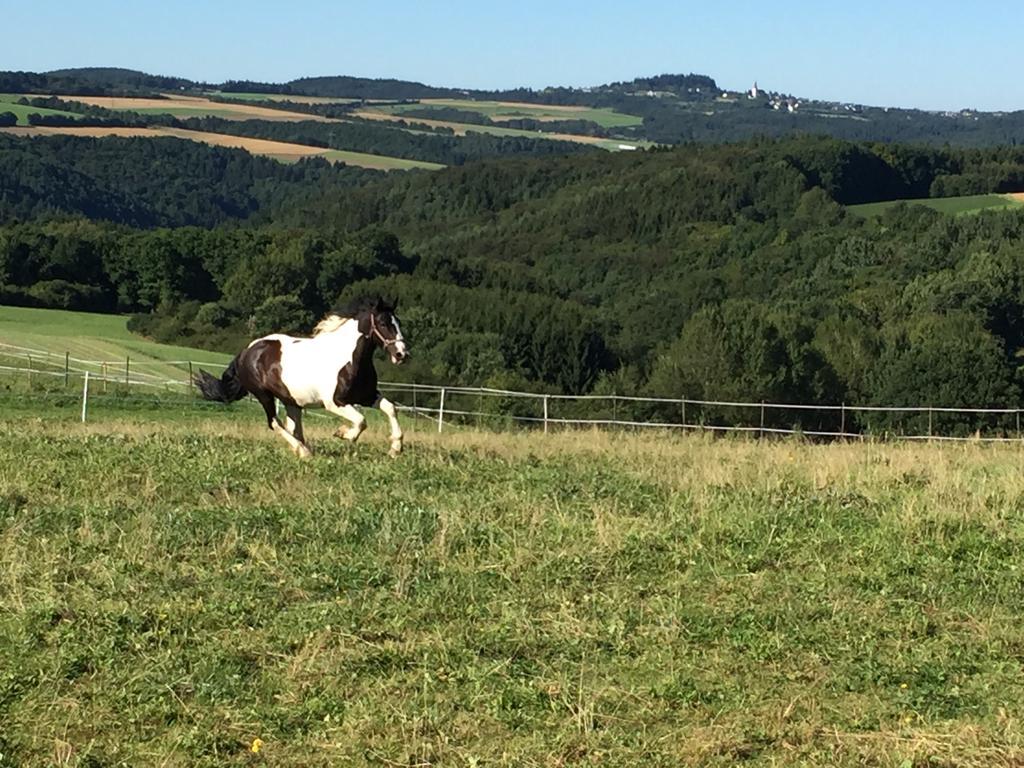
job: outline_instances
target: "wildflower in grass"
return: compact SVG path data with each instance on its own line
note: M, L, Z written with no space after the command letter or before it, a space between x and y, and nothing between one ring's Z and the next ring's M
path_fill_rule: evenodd
M258 737L253 739L250 747L250 751L254 754L258 754L261 752L264 743L263 740Z

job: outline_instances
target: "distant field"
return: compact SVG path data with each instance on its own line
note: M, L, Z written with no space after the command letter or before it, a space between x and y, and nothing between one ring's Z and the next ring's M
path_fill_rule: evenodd
M425 161L412 160L394 157L390 157L333 149L324 151L323 156L331 161L342 162L351 165L381 170L410 170L414 169L437 170L447 167L442 164Z
M407 170L415 168L433 170L445 167L439 164L356 152L332 150L291 143L222 134L161 127L145 128L117 127L79 127L69 126L53 127L39 126L35 127L0 129L0 132L23 136L47 135L110 136L153 138L163 136L180 138L218 146L243 149L253 154L265 155L284 162L294 162L305 157L322 156L332 161L371 169L390 170Z
M0 306L0 365L20 367L29 365L29 357L38 351L50 353L51 359L36 355L32 364L36 370L62 368L65 353L80 360L110 362L110 370L123 369L126 357L131 359L130 366L133 373L183 381L189 366L179 363L188 360L219 366L227 362L229 356L217 353L148 341L128 331L126 325L128 317L123 316L41 309ZM100 367L73 363L71 367L100 372Z
M27 106L16 103L21 96L17 94L12 95L6 94L0 94L0 113L10 112L14 114L18 117L19 125L28 126L28 114L55 115L77 118L76 114L64 111Z
M360 101L359 99L308 96L292 94L276 94L233 92L210 92L209 95L238 100L251 101L271 101L280 102L289 101L297 103L316 104L345 104Z
M997 194L962 196L958 197L897 200L848 206L848 210L857 215L865 217L879 216L891 208L900 204L925 206L940 212L957 215L974 213L986 210L1013 209L1024 207L1024 193L1013 193L1009 194Z
M428 108L452 108L477 113L497 121L526 118L542 121L573 120L584 120L596 123L607 128L624 127L641 125L643 121L641 117L615 112L609 109L598 109L579 106L542 105L526 103L444 99L426 99L417 104L381 106L379 109L393 114L400 114L407 111Z
M636 148L645 148L656 146L653 142L628 140L608 139L570 134L521 130L496 126L471 124L411 117L369 109L362 109L352 114L365 119L392 122L404 121L422 124L437 128L449 128L457 135L463 136L471 132L491 135L566 141L594 145L610 151L620 150L623 144Z
M208 99L194 96L180 96L169 94L166 99L118 97L66 96L58 97L66 100L84 103L112 110L137 112L141 114L170 114L180 117L213 116L236 120L256 119L282 121L304 121L331 122L330 118L252 105L213 102Z

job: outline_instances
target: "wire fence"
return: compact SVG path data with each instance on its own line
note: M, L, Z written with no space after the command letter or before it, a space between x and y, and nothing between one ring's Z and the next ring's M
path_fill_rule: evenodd
M1009 442L1024 441L1021 426L1021 407L872 406L843 404L804 404L598 394L576 395L535 393L489 388L383 381L380 386L400 411L437 430L467 425L497 429L533 429L547 432L555 428L583 428L655 429L717 433L738 433L761 437L795 435L824 440L884 439ZM220 406L198 398L191 377L201 367L217 373L225 363L211 361L138 359L94 360L0 343L0 377L28 386L15 391L8 386L10 395L28 402L64 403L81 398L82 420L88 419L90 401L107 407L160 409L164 408L190 409L202 414Z

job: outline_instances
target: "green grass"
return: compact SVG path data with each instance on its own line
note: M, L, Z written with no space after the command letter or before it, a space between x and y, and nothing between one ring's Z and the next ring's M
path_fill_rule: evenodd
M894 206L901 204L912 205L922 205L944 213L956 215L976 213L985 210L1000 210L1021 208L1024 203L1000 194L990 194L986 195L976 195L947 198L934 198L899 200L848 206L848 210L857 215L864 217L878 217Z
M9 112L14 113L18 118L18 125L29 126L28 115L32 114L47 115L58 115L67 117L78 118L80 115L66 111L26 106L16 103L18 96L10 97L0 94L0 113Z
M312 103L330 103L345 104L360 101L359 99L349 98L317 97L288 94L275 94L232 92L211 92L206 95L220 97L243 101L298 101Z
M203 107L180 106L174 107L158 107L132 108L124 111L147 115L160 115L164 114L182 118L195 117L220 117L228 119L245 119L246 115L242 114L238 111L220 108L214 102L209 108Z
M567 138L563 135L536 131L530 131L519 129L505 128L498 126L452 123L444 120L445 124L458 129L464 129L468 132L473 132L497 136L521 137L522 138L572 141L572 138ZM585 142L612 151L618 150L620 144L625 144L639 148L647 148L656 146L653 142L645 141L624 140L608 139L610 140L590 141ZM409 122L415 122L416 118L409 118Z
M481 125L443 120L438 122L455 130L462 130L496 136L515 137L534 139L565 140L582 140L586 143L611 151L619 151L623 144L638 148L650 148L658 145L653 142L644 140L620 139L611 139L595 141L591 139L547 132L508 128L497 125ZM398 107L390 106L368 107L366 111L374 111L401 116L401 112L409 109L429 107L431 105L402 105ZM465 101L451 101L452 106L460 105L460 108L468 108L481 102ZM411 116L402 118L411 123L428 118L420 118ZM566 113L570 120L579 113Z
M63 369L65 352L81 360L110 362L109 370L123 369L126 358L130 358L129 368L137 373L168 379L185 380L188 367L178 362L188 360L217 366L227 362L230 356L191 348L161 344L144 339L126 330L127 317L79 312L0 306L0 365L28 368L30 353L10 348L15 347L46 352L52 356L48 359L36 357L32 364L38 369ZM102 370L99 366L73 363L72 367L97 373Z
M511 106L500 102L451 99L453 100L432 100L428 103L386 106L379 109L393 113L434 108L451 108L478 113L497 121L518 118L555 118L561 120L584 120L595 123L607 128L625 127L642 125L643 119L638 116L621 113L605 108L588 108L576 110L565 110L539 105L534 106L522 105Z
M408 170L413 169L436 170L444 168L443 164L392 157L340 150L330 150L322 155L329 160L343 162L364 167L378 168L386 170Z
M595 433L522 436L410 433L406 455L391 462L380 430L354 449L328 437L329 425L311 427L315 457L300 463L264 427L218 418L181 425L137 414L79 426L34 420L25 412L0 427L0 752L10 765L365 765L394 766L717 765L980 766L1017 764L1021 759L1022 661L1020 558L1024 543L1020 448L844 445L821 446Z

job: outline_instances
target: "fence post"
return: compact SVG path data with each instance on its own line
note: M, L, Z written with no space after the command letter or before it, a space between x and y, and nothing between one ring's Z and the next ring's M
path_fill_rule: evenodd
M84 376L82 400L81 419L82 424L86 422L87 414L87 408L89 388L89 373L87 369Z
M763 400L761 402L760 415L759 438L763 438L764 433L765 415L765 404Z
M846 433L846 420L845 401L841 405L841 418L840 437L845 439Z
M191 394L194 400L196 395L195 388L193 385L193 364L190 359L188 362L189 377L188 375L187 387Z
M446 389L443 386L441 389L439 410L438 413L438 433L441 433L443 429L443 419L445 400Z
M419 414L417 403L417 395L418 387L414 382L412 385L413 409L413 414L414 416L411 422L412 431L415 432Z
M101 363L101 371L103 391L105 394L107 391L107 383L108 375L107 368L107 364L105 361Z
M65 363L64 380L65 388L69 387L69 353L70 352L66 351L65 356Z
M928 437L931 438L933 434L933 415L932 406L929 406L928 411Z
M28 384L30 391L32 387L32 359L31 354L27 354L28 366Z
M543 424L544 434L548 434L549 402L549 397L546 393L543 398Z
M126 388L130 386L130 357L126 356L125 381Z
M1016 415L1016 426L1017 436L1019 440L1021 437L1021 427L1020 418L1021 410L1017 408Z
M686 399L682 397L681 402L681 415L682 425L685 430L686 424Z

